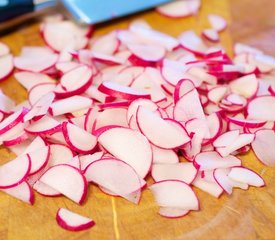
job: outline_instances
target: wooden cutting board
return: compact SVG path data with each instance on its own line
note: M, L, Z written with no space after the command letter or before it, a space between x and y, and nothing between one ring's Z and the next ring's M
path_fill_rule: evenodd
M219 200L195 188L201 204L201 211L193 212L187 216L179 219L165 219L157 214L158 208L154 202L152 195L148 190L144 191L140 205L135 205L123 199L108 196L99 191L97 187L93 185L89 187L88 199L83 206L79 206L71 201L63 197L53 198L48 198L35 194L35 206L30 206L0 192L0 240L17 240L21 239L34 240L46 239L50 240L95 239L99 240L112 239L159 240L180 239L215 239L219 240L226 239L230 240L237 239L275 239L275 200L274 179L275 173L274 169L264 166L257 161L252 152L241 157L244 165L257 171L266 181L267 186L263 188L251 188L247 191L236 189L231 196L223 195ZM198 32L208 26L207 19L207 14L214 13L221 15L231 24L231 18L229 0L204 0L200 11L197 16L176 20L163 17L153 11L147 12L100 26L96 31L96 34L101 34L117 28L125 28L132 19L142 18L146 20L155 28L175 36L185 30L194 29ZM66 207L74 211L92 218L96 221L96 226L89 230L75 233L63 230L55 223L55 215L58 207ZM23 45L44 45L38 31L38 24L33 25L24 27L19 30L0 39L10 46L14 54L18 54ZM18 103L28 98L26 92L16 81L13 77L0 84L3 91ZM232 39L228 29L221 34L222 45L226 47L230 55L232 54ZM0 151L0 165L16 156L1 146Z

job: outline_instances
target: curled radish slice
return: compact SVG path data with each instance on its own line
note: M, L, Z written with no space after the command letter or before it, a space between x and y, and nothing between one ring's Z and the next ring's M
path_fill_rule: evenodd
M13 57L11 54L6 54L8 55L0 56L0 81L7 79L11 74L12 73L14 68Z
M136 131L126 128L119 127L115 127L108 129L99 135L98 142L110 153L114 156L130 165L138 173L141 178L144 178L148 173L151 167L152 161L152 152L150 144L146 138L140 133Z
M151 174L155 182L157 182L165 180L179 180L184 182L188 184L192 183L196 177L198 171L194 166L192 163L176 163L174 164L153 164L151 172Z
M56 86L56 84L54 83L42 83L34 86L30 89L28 98L30 105L34 105L45 95L53 92Z
M56 219L57 223L63 228L67 230L74 231L79 231L91 228L92 227L95 225L95 222L91 219L78 214L71 211L67 209L63 208L59 208L58 212L57 210Z
M28 155L22 155L15 159L10 161L5 164L0 166L0 189L3 188L3 189L8 188L14 187L19 184L26 180L30 171L31 167L31 163L30 159Z
M275 166L275 156L274 154L275 150L273 146L274 146L275 142L275 135L274 130L262 129L263 130L258 130L255 134L255 139L252 143L251 145L254 152L258 159L263 163L268 166Z
M213 14L209 14L208 17L208 19L212 27L213 28L219 32L223 31L227 26L227 24L226 20L222 17L218 15Z
M117 195L124 197L132 193L140 190L146 183L143 179L141 179L132 167L124 162L120 160L114 159L101 159L91 163L86 169L84 174L87 180L95 183L109 190ZM125 182L126 178L128 180Z
M250 169L243 167L233 167L229 173L228 175L232 180L243 183L248 184L252 186L259 187L261 187L265 185L265 183L261 176Z
M143 107L139 107L137 111L137 120L138 126L140 130L147 138L151 143L158 147L166 149L172 149L183 145L190 141L190 139L186 131L183 127L175 127L171 124L163 119L158 115Z
M40 177L39 181L40 181L46 184L52 188L58 191L73 201L79 204L81 204L85 201L87 193L87 183L85 178L79 170L69 165L63 164L59 164L61 165L57 165L50 168Z
M206 38L208 40L212 42L219 42L220 39L218 33L215 29L204 29L202 32L202 36Z
M62 127L64 136L67 143L74 151L85 154L89 153L93 151L97 144L97 140L96 137L82 129L72 124L64 121Z
M201 2L200 0L190 0L188 1L180 0L178 1L177 1L160 6L156 8L159 13L165 16L173 18L178 18L185 17L196 14L200 8Z
M199 210L199 202L197 197L191 187L187 184L181 181L177 180L167 180L163 181L157 182L150 186L149 188L152 192L156 201L159 206L164 207L170 207L183 209L188 211L191 210ZM176 196L178 197L173 197Z

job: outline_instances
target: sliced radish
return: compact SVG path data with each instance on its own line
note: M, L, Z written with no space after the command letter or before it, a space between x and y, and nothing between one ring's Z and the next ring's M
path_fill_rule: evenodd
M1 42L0 43L0 57L4 56L10 53L10 49L9 48L5 43Z
M214 177L216 181L225 192L229 194L232 194L233 187L234 187L233 183L229 177L228 176L230 169L226 168L228 169L215 169L213 173Z
M2 81L8 78L11 74L14 68L13 57L11 54L6 54L8 55L0 56L0 70L1 68L0 75L0 81Z
M187 79L183 79L179 81L178 82L176 86L175 85L174 96L174 102L176 103L182 96L191 91L195 88L194 84L191 80Z
M104 93L113 97L120 98L120 99L133 100L140 98L150 98L150 95L144 92L136 90L132 88L124 86L121 85L113 82L103 82L98 88L98 90Z
M67 209L63 208L59 208L56 215L56 220L59 225L60 226L65 229L67 230L74 231L79 231L88 229L94 226L95 224L95 222L91 219L78 214L71 211Z
M151 172L151 174L155 182L157 182L165 180L179 180L184 182L188 184L192 183L196 177L198 171L194 166L192 163L176 163L174 164L153 164Z
M273 96L262 96L260 97L254 98L254 99L250 101L247 107L248 118L251 119L269 121L275 121L275 97Z
M196 156L194 162L195 160L195 164L199 166L199 170L202 171L209 170L213 170L217 168L227 168L235 166L239 166L241 165L241 161L237 157L230 155L226 157L221 157L218 153L213 151L208 151L210 152L202 152L197 155Z
M159 211L157 212L162 216L168 218L177 218L182 217L188 214L189 212L189 210L181 209L182 208L166 207L160 207Z
M220 38L219 37L218 31L217 31L214 29L204 29L202 32L202 36L206 38L208 40L212 42L219 42Z
M28 155L31 161L31 168L29 174L31 175L36 173L42 170L47 164L49 160L50 154L50 148L49 146L45 146L43 147L38 149L34 151L29 152Z
M64 164L68 162L68 161L74 157L74 154L70 148L64 145L58 144L51 144L50 147L50 153L49 164L50 166L54 166L60 164Z
M46 146L46 144L44 140L39 136L37 136L24 150L23 154L29 153L41 148L44 148L42 147Z
M150 170L152 162L152 151L149 143L147 139L140 133L136 131L126 128L118 127L114 127L116 128L111 128L103 132L98 138L98 142L110 153L119 159L125 162L135 169L141 178L144 178Z
M167 149L163 149L155 146L156 145L151 145L153 154L153 163L156 164L161 163L166 164L164 163L171 164L177 163L179 162L179 158L174 150Z
M113 159L101 159L93 162L86 168L85 172L85 176L88 181L92 181L118 195L123 197L128 195L141 189L146 183L143 179L140 178L136 172L131 166L124 162L120 160L111 158ZM123 182L126 180L127 178L127 182Z
M31 106L32 104L32 106L36 104L38 100L39 100L45 95L49 93L53 92L54 88L55 90L56 84L54 83L40 83L42 84L38 84L32 87L29 92L28 99Z
M97 144L97 140L96 137L82 129L72 124L67 122L63 122L62 127L64 136L67 143L74 151L85 154L90 153L93 151Z
M10 161L5 164L0 166L0 188L4 188L2 189L14 187L25 181L30 171L31 167L31 163L30 159L28 155L23 155L11 161Z
M265 186L265 183L261 176L250 169L243 167L233 167L229 173L228 175L232 180L243 183L251 185L256 187L260 187Z
M210 90L207 95L210 101L217 104L218 103L224 98L228 90L228 88L224 86L217 86L219 87L215 87Z
M97 38L95 41L90 43L91 47L89 48L94 52L98 52L110 55L115 53L117 51L120 44L119 40L116 37L115 31Z
M181 181L175 180L165 180L167 181L162 181L155 183L149 187L150 191L152 191L153 194L158 205L162 207L171 207L178 208L186 210L199 210L199 202L197 197L191 187L185 183Z
M84 173L85 171L85 170L92 162L102 159L104 155L104 152L102 151L98 151L100 152L96 152L92 154L85 155L79 156L79 157L81 164L81 169Z
M2 191L9 195L18 199L31 205L33 205L34 201L34 195L32 190L30 186L27 182L24 181L18 185L15 186L10 188L5 189L1 189L1 191Z
M159 13L165 16L173 18L178 18L185 17L196 14L200 8L201 2L200 0L190 0L188 1L180 0L178 1L177 1L160 6L156 8Z
M16 106L15 105L14 101L7 96L0 90L0 112L3 113L9 113L7 114L11 113L12 109Z
M79 170L69 165L63 164L59 164L61 165L57 165L50 168L43 174L39 180L40 181L46 184L52 188L58 191L73 201L79 204L83 204L86 198L87 194L87 183L85 177L81 174Z
M208 17L208 19L212 27L213 28L219 32L223 31L227 26L227 24L226 20L222 17L218 15L213 14L209 14Z
M263 130L258 130L255 134L255 139L252 143L251 145L254 152L258 159L263 163L268 166L275 166L275 151L274 147L275 141L275 135L274 130L262 129Z
M61 196L63 195L58 191L52 188L46 184L38 180L33 184L33 189L40 194L44 196L50 197L54 197Z
M239 94L247 98L253 97L256 93L258 89L258 81L255 75L254 74L250 74L234 80L230 82L229 87L230 87L232 92L238 94Z
M57 101L56 101L52 104L51 105L49 112L54 116L62 115L63 114L81 110L87 108L91 107L93 102L91 99L85 97L79 96L75 95L77 96L68 97L68 98Z
M137 112L137 120L138 126L140 130L147 138L150 142L158 147L166 149L171 149L182 146L187 143L190 139L186 131L183 127L179 128L176 128L171 124L163 119L158 115L145 108L140 106Z

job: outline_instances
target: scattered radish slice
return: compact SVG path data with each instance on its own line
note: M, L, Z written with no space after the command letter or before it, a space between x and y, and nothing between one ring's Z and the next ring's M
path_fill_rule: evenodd
M65 229L67 230L74 231L79 231L91 228L92 227L96 224L95 223L92 219L85 217L82 216L67 209L63 208L59 208L56 215L56 220L59 225L60 226Z
M202 36L206 38L208 40L212 42L219 42L220 39L219 38L218 32L214 29L204 29L202 32Z
M222 17L218 15L213 14L209 14L208 17L208 19L212 27L213 28L219 32L223 31L227 26L227 24L226 20Z
M0 56L0 81L2 81L6 79L11 75L14 68L13 57L11 54L5 54L7 55Z

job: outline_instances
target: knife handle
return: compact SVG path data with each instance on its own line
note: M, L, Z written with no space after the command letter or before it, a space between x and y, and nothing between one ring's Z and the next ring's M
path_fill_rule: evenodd
M30 12L34 11L34 5L32 0L4 0L2 1L0 0L0 23L22 15Z

